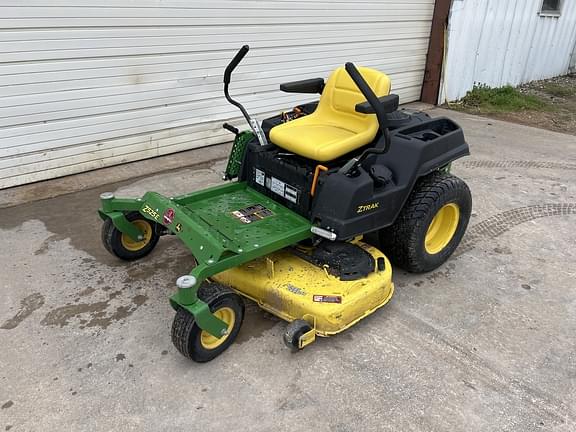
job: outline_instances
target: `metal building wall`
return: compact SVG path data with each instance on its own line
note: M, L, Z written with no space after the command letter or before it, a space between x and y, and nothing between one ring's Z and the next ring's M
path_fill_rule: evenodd
M444 64L444 77L440 93L440 102L459 99L478 82L492 86L515 85L534 80L547 78L568 73L571 54L576 42L576 0L563 0L560 17L539 16L542 0L454 0L451 9L448 28L448 46L446 60Z
M220 127L223 121L238 117L238 111L224 100L222 93L222 70L241 44L248 43L253 49L233 77L232 92L261 118L267 113L293 106L311 96L280 93L278 83L308 77L325 77L336 67L351 61L387 72L393 80L393 90L400 94L402 102L419 100L435 0L102 0L0 0L0 188L36 181L227 141L232 137Z
M569 71L571 73L576 73L576 40L573 48L570 62Z

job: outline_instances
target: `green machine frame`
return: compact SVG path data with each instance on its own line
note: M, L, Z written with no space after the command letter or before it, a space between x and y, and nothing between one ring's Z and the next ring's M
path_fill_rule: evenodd
M213 275L294 244L312 236L310 222L292 211L247 186L244 182L237 181L185 195L169 198L155 192L148 192L141 198L117 198L111 193L102 193L99 213L102 219L110 218L117 229L135 241L141 240L143 233L125 217L127 213L137 211L145 218L166 228L170 233L176 235L190 250L197 263L189 275L180 277L177 282L178 290L169 300L174 308L182 307L191 312L200 328L219 338L226 334L226 324L211 313L207 304L198 298L198 289L205 280ZM247 218L242 216L242 210L256 207L256 212ZM246 138L239 134L234 146L243 144ZM231 154L240 153L236 147Z

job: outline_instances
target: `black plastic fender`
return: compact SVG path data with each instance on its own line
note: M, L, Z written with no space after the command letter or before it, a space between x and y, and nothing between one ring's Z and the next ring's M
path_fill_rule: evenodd
M336 233L338 239L346 239L392 225L403 207L418 178L441 168L461 157L469 155L469 148L461 128L452 120L445 118L436 118L395 129L391 134L391 149L385 154L369 156L353 176L349 176L336 172L329 172L323 175L318 184L318 191L313 204L311 215L312 223ZM381 185L369 175L371 165L384 165L392 172L392 181Z

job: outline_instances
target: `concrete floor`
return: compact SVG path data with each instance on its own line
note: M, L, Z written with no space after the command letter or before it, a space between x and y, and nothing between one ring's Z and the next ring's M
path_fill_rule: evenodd
M149 259L127 265L106 254L100 242L100 222L96 214L98 193L110 189L127 196L153 189L173 195L217 183L223 163L166 173L138 181L129 181L0 210L0 293L0 430L25 431L301 431L576 431L576 137L435 109L433 115L448 115L462 124L471 146L472 157L454 163L453 172L468 181L474 197L474 212L466 239L449 263L431 274L415 275L395 271L396 293L390 304L341 335L321 340L298 354L289 354L279 339L285 324L250 305L237 343L213 362L201 365L184 359L171 345L169 332L173 313L167 301L177 277L189 271L192 259L174 238L164 238Z

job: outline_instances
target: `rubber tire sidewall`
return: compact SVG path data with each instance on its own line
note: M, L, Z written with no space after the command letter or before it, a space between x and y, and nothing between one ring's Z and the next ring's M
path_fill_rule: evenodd
M299 341L300 337L312 329L308 322L302 319L298 319L291 322L287 325L283 335L283 341L290 351L294 353L300 351L299 345Z
M139 212L130 212L125 215L126 219L130 222L138 220L143 220L150 224L152 231L152 236L148 244L138 251L131 251L125 248L122 244L122 232L117 229L109 217L103 224L101 234L102 242L108 252L125 261L132 261L143 258L147 255L154 249L158 242L160 237L158 233L157 224L141 215Z
M177 311L172 328L172 340L176 348L185 356L196 362L201 363L207 362L212 360L221 354L230 347L237 337L241 327L244 317L245 309L243 300L239 295L227 289L214 293L213 291L206 295L206 290L201 287L198 294L200 299L206 302L213 313L217 310L223 307L229 307L235 312L235 322L230 333L224 342L219 346L213 349L206 349L201 342L201 336L202 330L196 323L192 314L188 311L181 307Z
M439 267L452 255L459 244L467 228L472 208L472 198L468 187L464 181L454 175L438 172L422 178L421 183L416 185L394 225L381 231L380 240L383 251L394 264L409 272L418 273L429 272ZM459 218L458 225L449 243L439 252L435 254L429 254L425 247L425 240L428 229L434 217L441 208L450 203L455 203L459 208ZM425 197L432 197L436 191L440 191L437 199L422 200L422 195L426 194L425 190L431 192Z
M417 227L418 231L419 244L415 251L415 259L423 264L421 271L425 272L434 270L444 263L452 255L459 244L467 228L471 211L471 200L466 198L460 189L451 189L439 200L435 202L426 218L424 219L423 223ZM457 227L452 237L449 242L442 250L435 254L430 254L426 251L425 242L427 232L433 219L441 208L450 203L456 204L459 209L459 218Z

